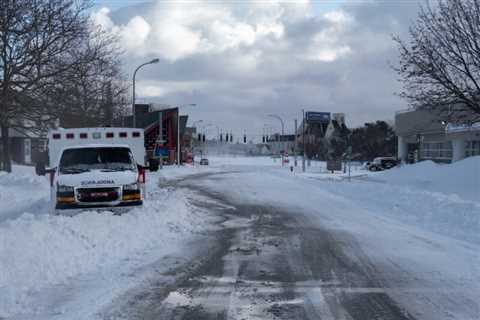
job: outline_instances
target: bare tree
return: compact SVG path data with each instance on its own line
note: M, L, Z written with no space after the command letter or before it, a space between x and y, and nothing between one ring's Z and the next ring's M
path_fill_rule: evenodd
M50 102L62 127L96 126L101 125L111 125L114 117L120 113L122 108L127 102L127 93L128 87L121 71L120 59L122 52L117 45L117 38L110 34L98 30L80 46L69 51L66 57L68 65L71 60L77 60L77 64L66 72L58 74L50 85L45 86L46 92L45 96L50 97Z
M84 0L3 0L0 9L0 122L2 137L3 152L2 161L4 170L11 171L9 148L9 128L25 128L36 122L45 122L49 116L53 116L45 106L36 102L42 91L42 87L50 79L74 66L78 62L62 63L65 52L81 43L88 34L88 12L89 2Z
M394 39L399 47L400 57L399 66L395 68L399 75L404 88L401 94L414 108L426 108L437 111L454 121L477 121L480 117L480 0L440 0L433 5L427 2L421 9L417 20L409 30L410 39L406 42L396 35Z

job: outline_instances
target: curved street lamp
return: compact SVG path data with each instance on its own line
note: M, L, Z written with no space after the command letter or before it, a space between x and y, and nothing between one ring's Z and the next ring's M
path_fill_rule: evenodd
M150 64L154 64L159 62L159 60L160 59L156 58L152 60L142 64L138 66L135 70L133 74L133 86L132 105L133 124L134 129L135 127L136 129L136 123L135 104L135 80L137 71L144 66Z

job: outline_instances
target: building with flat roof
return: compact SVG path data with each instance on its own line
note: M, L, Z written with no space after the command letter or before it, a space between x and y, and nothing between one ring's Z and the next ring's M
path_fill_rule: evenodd
M476 123L469 121L467 116L461 123L450 123L446 121L444 116L430 110L418 109L410 109L397 112L395 116L395 131L398 138L398 157L402 162L409 163L425 160L448 163L458 161L466 157L476 155L480 155L480 123ZM472 114L471 119L475 119Z
M147 158L161 158L164 164L172 164L176 162L177 154L177 138L178 134L177 121L180 123L180 129L181 161L185 160L185 155L191 147L191 137L187 133L187 127L188 115L179 115L179 108L166 105L157 106L152 104L135 104L136 128L144 128L145 145ZM133 127L133 116L128 116L122 118L122 125L126 127Z

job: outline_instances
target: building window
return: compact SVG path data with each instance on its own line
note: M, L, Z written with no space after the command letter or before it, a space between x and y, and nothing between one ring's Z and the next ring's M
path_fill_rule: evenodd
M446 142L430 142L422 143L421 148L421 159L428 160L439 160L443 161L447 160L451 160L452 156L452 145L450 141Z
M480 155L480 140L473 140L471 141L466 141L466 148L465 153L466 151L466 157L475 156Z

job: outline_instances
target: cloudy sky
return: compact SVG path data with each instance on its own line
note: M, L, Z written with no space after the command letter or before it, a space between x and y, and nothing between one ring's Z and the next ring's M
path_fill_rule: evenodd
M400 89L390 65L397 62L397 51L392 39L393 34L406 35L409 26L415 19L419 6L417 0L361 1L357 0L284 2L260 0L254 1L159 1L147 3L136 1L99 0L92 14L97 24L119 35L125 52L125 74L130 78L136 65L154 58L160 58L160 63L144 67L137 75L137 101L177 105L195 103L197 107L189 107L183 112L191 114L190 121L203 120L238 134L246 130L248 135L261 135L265 125L277 130L280 124L266 115L274 113L285 119L287 131L293 131L293 119L300 119L302 107L310 111L345 112L349 127L380 119L393 119L395 110L406 108L406 103L394 95Z

